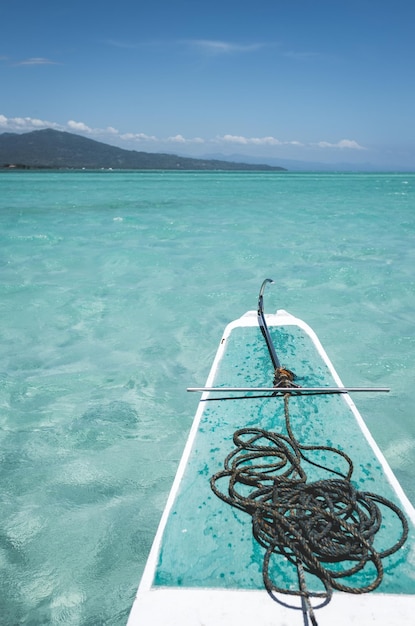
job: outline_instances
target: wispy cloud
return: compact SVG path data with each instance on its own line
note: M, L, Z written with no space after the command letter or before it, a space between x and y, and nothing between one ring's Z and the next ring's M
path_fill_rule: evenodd
M206 56L218 56L246 54L254 53L261 50L268 49L277 49L279 56L296 61L303 62L312 60L326 58L321 52L284 49L284 42L269 41L245 43L231 41L208 39L183 39L143 40L131 41L119 39L107 39L102 42L111 47L128 50L135 50L142 47L157 47L170 49L179 46L184 46L191 49L193 53L197 53Z
M89 135L103 135L108 136L112 135L119 136L119 131L111 126L104 129L93 128L82 122L70 120L64 124L30 117L17 117L9 118L0 114L0 129L19 132L25 132L47 128L51 128L57 130L66 131Z
M154 40L148 41L142 40L134 42L121 40L108 39L103 42L107 45L117 48L129 50L134 50L144 46L158 47L171 49L172 47L183 46L191 49L193 53L198 53L207 56L246 54L252 53L262 49L278 46L279 44L264 42L240 43L228 41L204 39Z
M340 149L366 150L367 149L359 144L355 140L343 139L336 143L332 143L325 141L321 141L314 145L320 148L327 148L331 149L335 148Z
M162 146L168 144L174 144L182 146L198 144L202 145L231 146L229 145L242 146L273 147L286 146L339 150L367 150L364 146L360 145L356 140L342 139L336 142L321 141L312 143L302 142L298 140L282 140L273 136L253 137L230 134L218 135L212 138L193 137L189 138L180 133L166 137L159 137L142 132L132 133L123 133L111 126L104 128L94 128L81 121L70 120L63 124L29 117L20 117L8 118L0 113L0 129L18 132L25 132L47 128L72 132L84 135L97 137L104 141L116 141L120 143L145 145L150 143L154 147L158 144Z
M0 114L0 127L6 130L15 131L25 131L38 130L44 128L51 128L59 130L64 130L62 125L52 122L35 118L27 117L22 118L22 117L7 118L6 116Z
M109 39L105 41L106 44L113 47L124 49L132 50L137 48L139 44L126 41L125 41Z
M243 54L251 53L266 49L277 49L280 56L297 61L305 61L324 58L321 53L312 51L290 50L284 50L284 44L281 42L265 42L239 43L227 41L203 39L192 39L188 40L183 40L182 43L192 47L193 49L205 54L212 55L220 55Z
M215 140L219 143L232 143L244 145L265 145L272 146L291 145L295 145L300 146L304 144L298 141L282 141L272 136L258 137L250 137L238 136L227 134L222 136L218 136Z
M214 40L196 39L192 40L186 40L183 42L200 51L208 54L217 55L222 54L245 53L254 52L265 47L266 44L259 43L245 44L241 44L230 42Z
M99 128L93 128L89 126L82 122L78 122L73 120L69 120L66 124L66 130L73 131L77 133L85 134L90 135L105 135L120 136L119 131L113 127L109 126L103 129Z
M56 62L51 60L43 57L32 57L15 63L15 65L24 65L28 66L39 65L55 65L58 63Z
M155 142L159 141L157 137L156 136L148 135L144 133L123 133L118 136L124 141L133 142Z
M206 143L206 140L202 138L198 137L190 138L185 138L183 135L179 134L177 135L168 137L167 140L169 143L188 144L202 144Z

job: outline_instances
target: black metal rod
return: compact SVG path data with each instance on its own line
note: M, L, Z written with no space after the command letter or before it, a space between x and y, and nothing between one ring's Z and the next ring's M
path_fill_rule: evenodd
M267 346L274 368L275 369L281 368L281 365L274 347L272 340L270 336L263 309L263 294L266 284L275 282L271 279L267 278L263 282L260 289L258 301L258 322L263 336L266 342Z
M383 387L300 387L296 388L290 387L195 387L193 388L187 388L187 392L213 392L226 393L235 392L239 393L258 392L290 393L295 394L309 393L316 394L336 394L343 393L366 392L389 392L391 388Z

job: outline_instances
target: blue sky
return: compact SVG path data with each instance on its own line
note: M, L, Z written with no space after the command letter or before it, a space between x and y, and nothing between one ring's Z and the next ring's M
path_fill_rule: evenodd
M325 163L371 164L384 168L415 168L415 35L415 3L411 0L296 0L229 0L202 2L195 0L118 0L48 1L8 0L1 8L0 69L0 132L23 132L48 127L69 131L129 149L203 156L213 154L233 154L278 159L295 159Z

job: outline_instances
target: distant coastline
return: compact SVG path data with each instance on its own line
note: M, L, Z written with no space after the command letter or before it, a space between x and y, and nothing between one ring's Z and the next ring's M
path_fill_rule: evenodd
M70 133L47 129L22 134L12 133L0 133L0 169L9 171L14 170L61 170L65 169L80 170L118 170L221 171L267 171L271 172L288 171L283 167L264 164L253 164L214 159L206 159L183 157L172 154L139 152L132 150L126 150Z

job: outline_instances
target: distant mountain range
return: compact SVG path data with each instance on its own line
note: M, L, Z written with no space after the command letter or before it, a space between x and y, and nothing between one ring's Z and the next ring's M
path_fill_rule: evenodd
M347 162L335 162L331 163L314 161L305 161L280 157L263 157L249 156L249 162L253 164L260 163L265 163L273 166L277 165L283 168L287 171L294 172L367 172L390 171L394 168L373 165L369 162L356 164ZM219 153L213 153L209 154L204 154L202 158L209 159L214 159L229 160L233 162L242 162L247 159L246 155L236 153L228 155L224 155ZM413 168L407 167L396 168L400 171L413 171Z
M41 168L60 169L123 169L146 170L208 170L241 171L245 170L254 171L285 171L283 167L258 163L252 164L215 159L206 159L183 157L171 154L140 152L132 150L126 150L70 133L49 129L45 129L22 134L10 133L0 134L0 168L15 169L37 169Z

